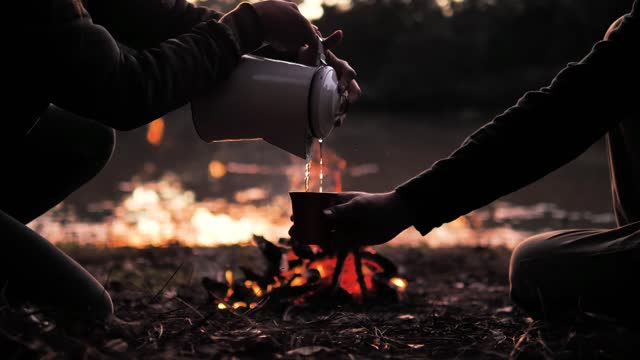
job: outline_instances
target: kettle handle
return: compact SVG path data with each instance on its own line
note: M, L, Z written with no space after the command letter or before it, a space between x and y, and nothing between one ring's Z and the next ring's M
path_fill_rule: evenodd
M316 34L317 40L317 49L316 64L315 64L317 67L322 66L327 66L326 57L323 44L323 40L324 40L320 35Z

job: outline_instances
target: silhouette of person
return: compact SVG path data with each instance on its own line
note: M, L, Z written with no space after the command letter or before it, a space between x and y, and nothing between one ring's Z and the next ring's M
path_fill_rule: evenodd
M439 226L530 184L571 161L605 135L608 142L614 208L618 225L616 229L563 230L538 235L524 241L513 251L510 268L511 298L535 318L561 321L575 319L577 312L594 312L622 319L640 316L635 289L640 268L640 100L638 88L640 81L640 6L636 0L631 11L613 24L603 40L594 45L590 53L579 62L570 64L558 74L549 86L526 94L512 107L475 132L450 156L437 162L421 174L388 193L346 193L342 195L342 203L324 211L336 246L361 246L387 242L412 225L424 235Z
M101 284L72 259L25 225L54 206L97 174L109 160L114 146L114 130L134 129L186 104L195 96L211 89L234 69L241 55L264 48L287 59L303 59L317 50L319 31L301 14L294 3L275 0L241 4L228 13L223 14L179 0L41 0L16 3L20 14L29 14L29 23L10 36L12 55L7 66L16 76L10 77L7 86L12 107L19 110L18 118L6 123L0 136L2 147L3 187L0 191L0 233L3 237L0 252L0 293L12 303L29 303L53 309L57 316L65 319L102 320L110 318L113 311L112 300ZM328 50L326 59L336 70L343 89L348 91L352 101L360 94L354 70ZM337 31L323 41L325 50L333 48L342 38L342 31Z

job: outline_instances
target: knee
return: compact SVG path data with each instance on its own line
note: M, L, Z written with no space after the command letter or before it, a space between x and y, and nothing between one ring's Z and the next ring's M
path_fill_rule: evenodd
M616 30L621 23L624 18L625 17L619 17L615 22L611 24L606 33L604 37L604 40L608 40L613 31Z
M103 125L96 126L94 138L96 146L95 158L96 166L96 170L99 171L105 167L110 160L114 151L116 142L116 137L114 129Z
M114 314L114 308L112 300L108 292L104 290L93 306L91 313L95 314L97 320L106 320Z
M106 126L98 123L94 123L87 127L82 135L84 137L83 142L78 144L78 147L73 156L77 157L80 163L84 164L79 180L84 184L93 178L109 163L115 148L116 139L115 132L112 128Z
M57 310L72 321L77 321L100 322L109 319L114 313L114 306L110 295L106 289L91 275L85 269L79 268L74 282L76 290L75 296L71 298L67 296L63 296L57 299L58 303L53 306ZM65 288L69 285L64 283L63 287ZM68 281L73 281L71 277Z
M547 240L552 236L545 232L544 234L539 234L528 238L523 241L513 250L510 261L510 267L509 272L511 285L518 284L530 274L525 269L534 260L545 256L548 252Z
M104 324L114 317L114 307L110 296L107 291L103 291L100 295L91 299L84 299L84 304L69 304L59 305L57 309L52 309L49 315L58 322L63 327L70 330L75 331L79 329L90 329L98 325Z
M540 234L529 238L520 243L514 250L511 255L509 272L510 290L510 296L513 302L535 317L539 315L538 310L539 299L538 288L539 281L538 276L543 269L537 268L543 261L538 261L547 256L549 251L547 241L551 235L548 234Z

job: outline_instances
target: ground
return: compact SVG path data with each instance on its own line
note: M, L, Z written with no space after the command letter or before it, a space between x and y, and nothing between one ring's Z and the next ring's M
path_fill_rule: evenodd
M119 318L135 322L130 326L99 326L90 331L75 332L57 325L36 309L16 309L0 304L0 348L5 358L154 358L190 359L195 358L302 358L423 358L444 359L459 358L634 358L634 344L640 336L638 332L601 319L580 318L578 325L552 328L532 320L511 303L508 296L508 249L496 248L413 249L396 247L383 248L379 251L395 262L409 282L407 301L394 305L347 306L325 308L298 306L275 309L267 302L250 311L219 310L208 298L201 284L202 276L219 277L228 266L235 269L242 264L258 268L262 260L256 248L235 246L213 249L192 249L175 246L167 248L129 249L67 248L69 252L92 272L110 290Z

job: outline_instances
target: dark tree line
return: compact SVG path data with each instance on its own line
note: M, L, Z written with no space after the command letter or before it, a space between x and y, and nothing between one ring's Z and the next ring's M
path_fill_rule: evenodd
M355 0L351 11L341 11L332 7L325 7L324 17L314 23L327 32L340 28L345 31L345 42L338 52L355 66L366 95L359 106L371 109L416 110L447 110L465 107L486 108L506 106L516 100L524 91L546 85L557 71L569 62L578 60L587 53L593 44L603 36L610 23L630 9L634 0L466 0L462 2L452 2L452 14L445 14L434 0ZM235 4L232 0L222 3L208 3L226 10Z

